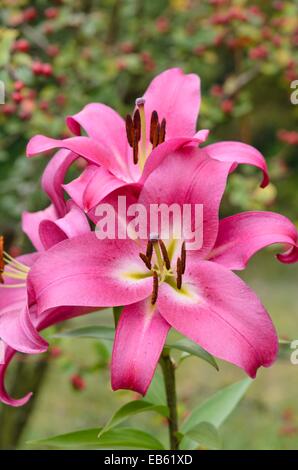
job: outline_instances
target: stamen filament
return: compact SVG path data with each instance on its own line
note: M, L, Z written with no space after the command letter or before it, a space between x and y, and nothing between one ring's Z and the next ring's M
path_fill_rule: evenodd
M2 275L4 278L19 279L23 280L26 279L26 275L21 273L18 274L14 272L11 272L7 270L3 272Z
M24 272L28 273L30 269L25 265L21 263L14 258L6 252L4 252L4 260L7 261L8 264L14 264L16 268L17 269Z
M159 244L157 240L154 240L153 243L154 250L157 258L157 262L160 272L164 271L163 270L163 266L164 264L163 259L161 253Z
M11 288L21 288L26 287L26 283L21 283L17 284L2 284L0 285L0 289Z

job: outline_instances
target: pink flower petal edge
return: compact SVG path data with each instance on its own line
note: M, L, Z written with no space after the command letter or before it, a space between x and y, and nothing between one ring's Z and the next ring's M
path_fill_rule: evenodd
M251 257L258 251L267 246L278 243L284 245L288 251L277 256L280 261L284 263L293 263L298 261L298 247L297 232L296 228L289 219L279 214L271 212L246 212L238 214L225 218L220 221L217 239L214 248L209 257L214 261L225 266L230 269L240 270L245 268Z

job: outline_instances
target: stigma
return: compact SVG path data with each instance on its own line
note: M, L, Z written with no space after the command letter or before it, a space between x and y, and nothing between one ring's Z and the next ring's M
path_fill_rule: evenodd
M29 272L29 268L24 264L14 258L10 255L4 249L4 237L0 235L0 288L17 288L26 286L26 280ZM9 279L16 280L16 283L6 283L5 281Z
M136 99L136 109L133 116L129 115L126 116L126 131L128 143L133 150L133 160L134 164L139 164L141 170L143 169L147 156L146 123L145 106L146 100L142 97ZM166 133L166 120L163 118L160 123L157 111L154 110L151 115L149 134L151 147L149 144L150 151L165 141Z

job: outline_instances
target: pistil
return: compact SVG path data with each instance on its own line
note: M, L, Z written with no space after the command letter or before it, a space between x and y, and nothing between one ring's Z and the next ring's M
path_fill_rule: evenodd
M140 148L140 159L139 164L141 168L142 169L143 169L145 164L146 158L147 147L146 144L146 126L145 105L145 99L143 98L138 98L136 101L136 105L138 109L136 112L139 111L140 116L141 128L141 134L140 139L141 137Z

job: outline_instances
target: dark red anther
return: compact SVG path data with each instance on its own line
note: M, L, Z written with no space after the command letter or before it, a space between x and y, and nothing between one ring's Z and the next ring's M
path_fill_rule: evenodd
M139 142L141 138L141 121L139 109L137 109L134 114L133 117L133 125L134 129L135 137L137 140L137 142Z
M153 111L151 116L150 129L150 141L152 145L154 141L154 138L156 132L156 129L158 125L159 120L158 119L158 113L155 111Z
M180 256L177 260L177 279L176 281L177 287L180 291L182 284L182 266L181 259Z
M146 254L147 259L151 262L153 251L153 245L152 241L149 240L147 245Z
M151 303L153 306L156 302L158 297L158 276L155 270L153 273L153 290L151 298Z
M141 259L149 270L151 270L151 261L145 254L141 253L139 253L139 255Z
M181 260L182 274L186 273L185 272L186 264L186 252L185 241L184 241L181 248Z
M134 135L133 146L133 160L134 164L137 164L138 162L138 141L136 131Z
M160 125L158 122L153 136L153 140L152 144L153 148L156 148L158 146L159 142Z
M134 135L134 128L132 119L130 115L127 115L126 118L126 129L127 139L130 146L133 147Z
M167 249L163 241L161 240L159 240L159 243L163 258L167 269L169 270L171 266L170 260L168 254Z
M159 138L159 144L163 143L165 141L166 131L166 120L163 118L160 125Z

